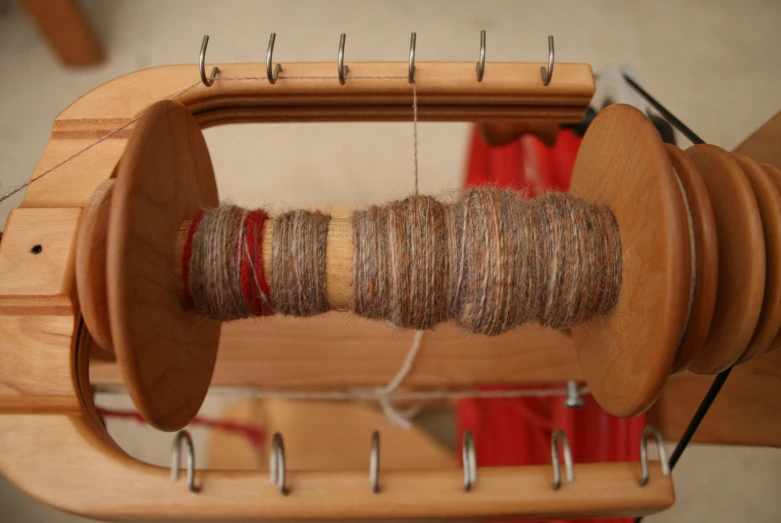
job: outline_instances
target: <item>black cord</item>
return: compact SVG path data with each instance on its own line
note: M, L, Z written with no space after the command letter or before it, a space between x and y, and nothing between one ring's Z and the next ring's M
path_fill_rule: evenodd
M695 144L702 144L706 143L701 138L669 111L659 102L630 77L626 74L622 74L623 78L644 98L671 124Z
M733 366L718 374L705 396L687 427L681 439L677 444L669 460L669 465L671 472L679 460L684 451L687 447L699 426L732 370ZM640 516L633 521L636 523L640 523L644 517Z

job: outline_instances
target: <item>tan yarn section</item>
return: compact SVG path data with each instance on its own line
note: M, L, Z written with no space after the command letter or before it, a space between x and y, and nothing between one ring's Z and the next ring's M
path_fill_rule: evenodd
M278 216L274 221L271 281L270 282L272 309L278 313L297 316L310 316L329 311L326 282L326 253L328 226L332 216L316 211L294 210Z
M608 207L583 203L567 193L550 193L533 200L525 200L515 191L492 188L466 190L457 202L448 206L426 196L416 196L354 213L352 219L354 249L352 309L357 313L374 319L387 319L399 327L427 329L446 319L453 319L471 331L486 334L499 334L527 322L536 322L558 329L565 329L594 316L608 312L616 305L621 285L621 250L617 224Z

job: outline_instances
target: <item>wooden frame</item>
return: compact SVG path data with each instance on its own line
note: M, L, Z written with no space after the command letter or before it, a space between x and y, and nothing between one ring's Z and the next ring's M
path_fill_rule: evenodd
M132 460L114 445L104 430L90 399L89 339L80 326L73 271L75 241L82 209L95 188L112 175L134 125L130 123L152 102L173 97L191 108L202 127L235 122L410 119L410 85L406 82L407 64L355 63L344 87L336 81L335 64L284 64L283 78L274 85L267 83L263 67L255 64L221 65L219 79L211 88L198 84L194 66L171 66L139 71L104 84L73 103L58 118L21 207L11 213L0 248L0 336L5 342L0 349L0 470L25 491L53 506L95 517L338 517L493 517L520 515L536 518L566 517L574 514L599 516L650 513L673 503L672 483L653 465L649 487L638 487L639 464L579 465L577 482L552 491L547 467L481 471L479 488L467 495L460 491L460 477L452 473L388 474L386 497L376 504L358 503L350 510L344 500L362 500L370 495L366 475L300 473L291 478L292 494L285 499L256 473L207 472L197 475L204 491L198 496L187 493L184 483L170 483L166 471ZM296 319L238 324L224 330L215 384L246 383L249 372L263 385L307 390L316 387L384 385L397 369L408 347L407 334L356 319L334 315L305 321L319 342L299 338ZM557 64L555 81L545 88L539 76L539 64L490 64L492 72L480 84L474 80L474 64L418 64L416 73L420 120L505 120L578 121L593 92L593 77L587 64ZM569 336L533 326L495 338L469 339L450 326L431 333L406 385L423 388L504 383L554 382L581 377ZM740 386L758 388L777 382L781 361L776 352L751 363L745 369L766 368L771 361L775 373ZM116 382L116 371L111 364L94 362L91 370L97 383ZM781 405L769 400L755 417L776 420ZM261 335L270 340L263 356L251 353L250 341ZM760 443L781 444L777 429ZM394 503L401 494L414 497L415 503ZM747 434L758 419L741 422ZM327 76L317 80L303 80L296 76ZM300 503L301 497L312 495L312 503ZM367 76L394 76L368 81ZM354 341L344 344L348 330ZM516 495L520 491L535 493L526 497Z

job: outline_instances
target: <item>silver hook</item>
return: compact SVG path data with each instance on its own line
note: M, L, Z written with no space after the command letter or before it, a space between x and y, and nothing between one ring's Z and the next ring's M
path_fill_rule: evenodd
M646 425L642 433L640 444L641 475L640 486L645 486L649 480L649 463L647 447L649 436L653 436L657 443L660 464L663 476L670 476L670 469L666 449L664 445L663 437L659 429L652 425Z
M552 78L554 65L554 39L553 35L548 35L548 44L549 50L548 63L547 70L544 66L540 69L544 87L550 84Z
M284 446L283 439L280 433L274 433L272 441L270 463L270 482L279 486L282 495L288 495L288 490L286 484L286 467Z
M409 64L408 79L410 84L414 83L415 63L416 35L416 33L412 31L411 36L410 45L409 60Z
M271 33L267 51L266 64L267 79L271 85L275 84L279 76L281 69L281 64L277 64L272 73L272 62L274 46L276 37L276 33Z
M371 438L370 453L370 464L369 473L371 489L373 493L377 493L379 490L379 479L380 457L379 448L380 442L379 431L374 431Z
M553 490L558 490L561 486L561 479L560 462L557 443L560 443L564 456L565 468L565 472L568 483L571 483L575 481L574 467L570 445L567 437L563 430L558 429L553 432L551 439L551 458L554 478L553 485Z
M174 439L172 447L171 481L177 481L179 478L180 457L181 443L183 439L187 447L187 479L188 489L192 492L196 493L200 490L195 486L195 461L193 441L190 435L185 429L177 433Z
M219 71L218 67L214 67L209 78L206 77L205 70L205 58L209 40L209 35L204 35L200 52L199 59L199 70L202 83L207 87L209 87L213 85L215 77Z
M469 492L477 481L478 477L476 455L473 435L471 430L466 430L463 435L462 452L462 456L464 476L464 491Z
M479 59L476 65L477 82L481 82L484 75L485 66L486 50L486 31L481 29L480 36L480 52Z
M340 41L338 53L338 76L340 84L343 85L345 84L345 79L348 72L348 66L344 66L344 52L346 40L346 34L342 33L340 36Z

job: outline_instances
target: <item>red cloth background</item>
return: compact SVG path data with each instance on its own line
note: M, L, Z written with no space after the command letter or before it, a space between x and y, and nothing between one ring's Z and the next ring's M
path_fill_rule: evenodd
M478 465L482 467L551 464L550 438L553 430L560 428L566 432L572 448L577 480L577 464L616 461L639 461L639 442L646 419L645 415L629 418L618 418L608 414L598 406L591 396L585 396L585 406L579 409L570 409L564 406L563 398L464 399L458 403L458 444L465 429L473 430ZM472 133L465 185L470 186L490 185L527 191L531 197L552 190L568 190L577 151L582 139L568 130L561 130L553 147L547 147L534 137L527 135L505 146L491 148L484 143L476 126ZM596 521L633 521L625 518Z

